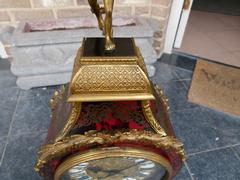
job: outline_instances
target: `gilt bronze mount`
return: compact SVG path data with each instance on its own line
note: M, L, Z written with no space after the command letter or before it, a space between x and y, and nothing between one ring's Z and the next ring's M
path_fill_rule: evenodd
M86 38L83 43L77 54L70 83L64 86L56 92L51 100L52 120L47 139L45 144L39 152L39 158L35 170L46 179L53 179L58 180L76 178L108 179L115 178L120 179L126 176L133 178L141 177L145 173L140 170L147 164L150 169L146 170L153 172L143 178L157 177L160 179L172 179L180 169L185 158L183 146L175 137L168 116L168 109L167 100L160 88L160 87L153 85L149 79L143 59L139 50L136 46L133 39L129 38L115 38L116 46L115 51L104 51L104 39L100 38ZM105 164L100 167L104 169L99 170L99 164ZM133 163L131 167L126 164ZM78 173L72 173L78 170ZM123 167L125 170L120 171ZM111 169L109 163L112 165Z
M113 179L120 180L133 179L170 180L178 173L185 159L183 144L176 139L168 115L168 101L160 87L155 85L150 81L144 61L140 51L132 38L112 38L112 13L114 0L104 0L104 7L100 7L96 0L88 0L93 12L98 19L99 27L105 35L105 38L86 38L79 49L74 64L72 74L71 81L55 92L50 102L52 113L50 125L45 143L39 152L38 161L34 169L45 179L50 180L91 179L101 179L108 180ZM101 16L105 13L105 19Z

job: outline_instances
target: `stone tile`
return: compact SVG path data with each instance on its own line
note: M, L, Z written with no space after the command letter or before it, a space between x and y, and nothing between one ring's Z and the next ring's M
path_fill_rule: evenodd
M164 83L160 84L160 86L165 94L169 100L170 111L172 112L177 111L188 109L191 109L196 108L199 106L197 105L187 101L187 95L188 91L185 87L183 83L183 81L171 81L168 83Z
M178 53L179 54L175 53L177 54L171 54L170 59L171 65L187 70L192 71L194 70L197 60L197 58L195 56L182 54Z
M221 64L225 64L234 66L238 66L239 68L240 64L238 60L238 56L237 58L234 53L230 51L226 50L228 49L226 47L225 50L220 52L213 52L208 54L207 59L209 59L213 61ZM240 48L239 49L240 51Z
M47 86L49 87L45 87L33 88L29 90L22 90L21 93L21 97L22 99L27 98L25 99L33 98L41 96L47 96L51 97L54 93L54 91L60 88L62 86Z
M175 66L179 68L184 69L189 71L193 71L195 67L196 62L196 58L192 56L183 55L179 54L173 54L169 55L167 54L163 54L163 55L160 60L160 61L170 65Z
M240 143L240 117L238 116L233 116L229 114L224 113L211 109L203 107L200 109L203 109L204 113L210 118L210 121L208 121L209 126L211 127L214 132L215 130L215 135L218 140L216 142L216 146L219 147L227 146L228 145L232 145Z
M191 80L185 80L187 79L183 80L182 82L184 85L184 86L189 93L189 91L191 85L191 81L193 80L189 79Z
M239 130L240 126L239 128L240 120L231 122L233 119L221 119L217 120L212 118L210 113L202 108L196 108L196 109L174 112L170 114L171 120L176 134L182 141L188 154L190 154L217 148L233 145L240 142Z
M230 24L229 25L234 27L236 29L240 30L240 16L234 16L228 15L218 14L218 18L226 24Z
M0 70L0 92L1 90L1 89L13 87L17 87L16 82L16 78L10 71L6 70Z
M234 153L231 149L225 149L223 150L213 151L192 156L188 157L189 167L190 169L193 174L194 179L199 180L234 180L239 179L240 175L240 169L239 171L240 163L240 162L236 157Z
M3 70L9 70L10 68L10 62L8 60L4 59L1 59L0 57L0 71ZM1 38L2 34L0 32L0 37L2 41L2 36Z
M25 91L21 94L19 98L19 102L16 110L15 115L13 118L12 134L16 134L29 133L39 131L43 131L47 130L50 122L50 111L49 102L51 98L53 93L53 89L49 90L50 89L43 90L40 88L36 88L38 89L28 90L30 91Z
M232 55L235 57L235 63L230 63L232 64L228 63L231 65L234 65L238 67L240 67L240 65L239 61L236 61L240 59L240 50L236 51L231 51ZM240 28L239 29L240 31Z
M3 169L6 168L10 175L10 179L13 180L18 179L31 180L35 180L40 179L40 178L34 170L34 166L37 160L37 152L39 148L42 144L45 138L46 134L47 133L40 133L35 131L34 133L28 134L23 134L19 136L13 136L9 138L9 142L7 147L5 156L3 162Z
M19 89L16 87L11 87L3 88L6 86L0 86L0 98L1 103L0 104L3 104L7 101L13 101L17 99L17 96L19 92ZM1 79L0 81L1 82ZM0 84L1 85L3 84Z
M4 148L6 144L6 137L0 137L0 167L1 165L1 161L4 149Z
M154 77L153 78L154 83L160 84L165 83L169 83L170 81L174 81L178 80L178 78L175 71L175 68L174 68L169 65L158 61L154 65L156 68L156 72Z
M205 12L201 11L197 11L193 10L191 13L189 20L189 24L190 26L194 26L196 28L200 31L204 33L209 32L214 32L232 30L233 28L234 27L230 25L219 19L219 16L220 14ZM207 22L206 20L207 18Z
M18 95L19 91L17 88L6 88L4 89L0 89L0 126L0 138L6 136L7 136L12 118L17 102Z
M193 72L191 71L179 68L178 67L175 71L177 75L180 80L191 80L193 75Z
M13 115L16 104L16 102L10 101L6 101L3 105L1 102L0 107L1 111L0 116L0 137L2 137L7 136L9 129L12 119L12 115Z
M239 160L240 160L240 145L238 146L232 147L232 148L236 155Z
M12 180L10 176L9 171L10 168L5 166L6 165L4 165L0 167L0 174L1 180Z
M240 43L239 30L230 30L228 31L211 32L207 32L206 35L210 37L216 42L220 45L225 49L231 51L239 51L240 49Z
M188 171L185 165L184 165L181 170L174 179L175 180L192 180Z
M208 55L214 53L225 51L225 48L224 48L216 42L209 36L205 33L198 31L200 30L192 26L187 26L186 31L186 36L184 36L183 43L181 47L177 51L188 54L192 54L192 55L204 58L208 58Z
M205 116L202 111L198 108L197 109L184 111L170 113L170 117L176 134L178 138L180 138L187 152L187 154L195 152L197 152L208 149L211 147L211 142L209 142L208 138L211 132L207 132L207 130L211 129L206 124Z

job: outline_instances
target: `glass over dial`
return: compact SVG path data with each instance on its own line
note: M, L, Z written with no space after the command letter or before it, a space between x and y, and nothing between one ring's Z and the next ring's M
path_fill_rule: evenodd
M137 158L129 157L115 157L113 158L107 158L89 161L90 162L81 163L77 165L72 167L66 171L61 175L60 180L117 180L158 180L162 179L166 172L165 168L159 164L149 160Z

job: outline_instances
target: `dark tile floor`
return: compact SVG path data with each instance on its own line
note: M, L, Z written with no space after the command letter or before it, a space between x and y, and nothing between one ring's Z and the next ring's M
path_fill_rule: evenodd
M173 55L165 55L156 63L157 71L156 76L152 78L152 81L160 85L169 99L170 109L170 116L177 136L184 143L188 158L185 165L175 179L180 180L235 180L240 179L240 117L233 116L223 113L188 102L186 98L191 81L192 74L195 64L195 58ZM49 101L54 91L57 87L37 88L27 91L20 90L15 84L15 79L9 71L9 67L6 62L0 59L0 180L30 180L41 179L33 170L34 163L36 162L36 154L37 150L45 138L50 118Z

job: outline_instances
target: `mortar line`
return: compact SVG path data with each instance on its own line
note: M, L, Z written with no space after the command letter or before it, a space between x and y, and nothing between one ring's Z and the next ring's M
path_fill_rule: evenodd
M152 15L152 3L153 5L152 1L153 0L151 0L149 4L149 17L153 16Z
M73 0L73 2L74 6L78 6L77 0Z
M57 11L56 8L53 8L52 10L54 18L54 19L58 19Z
M34 9L34 4L32 0L29 0L30 4L30 8L33 9Z

